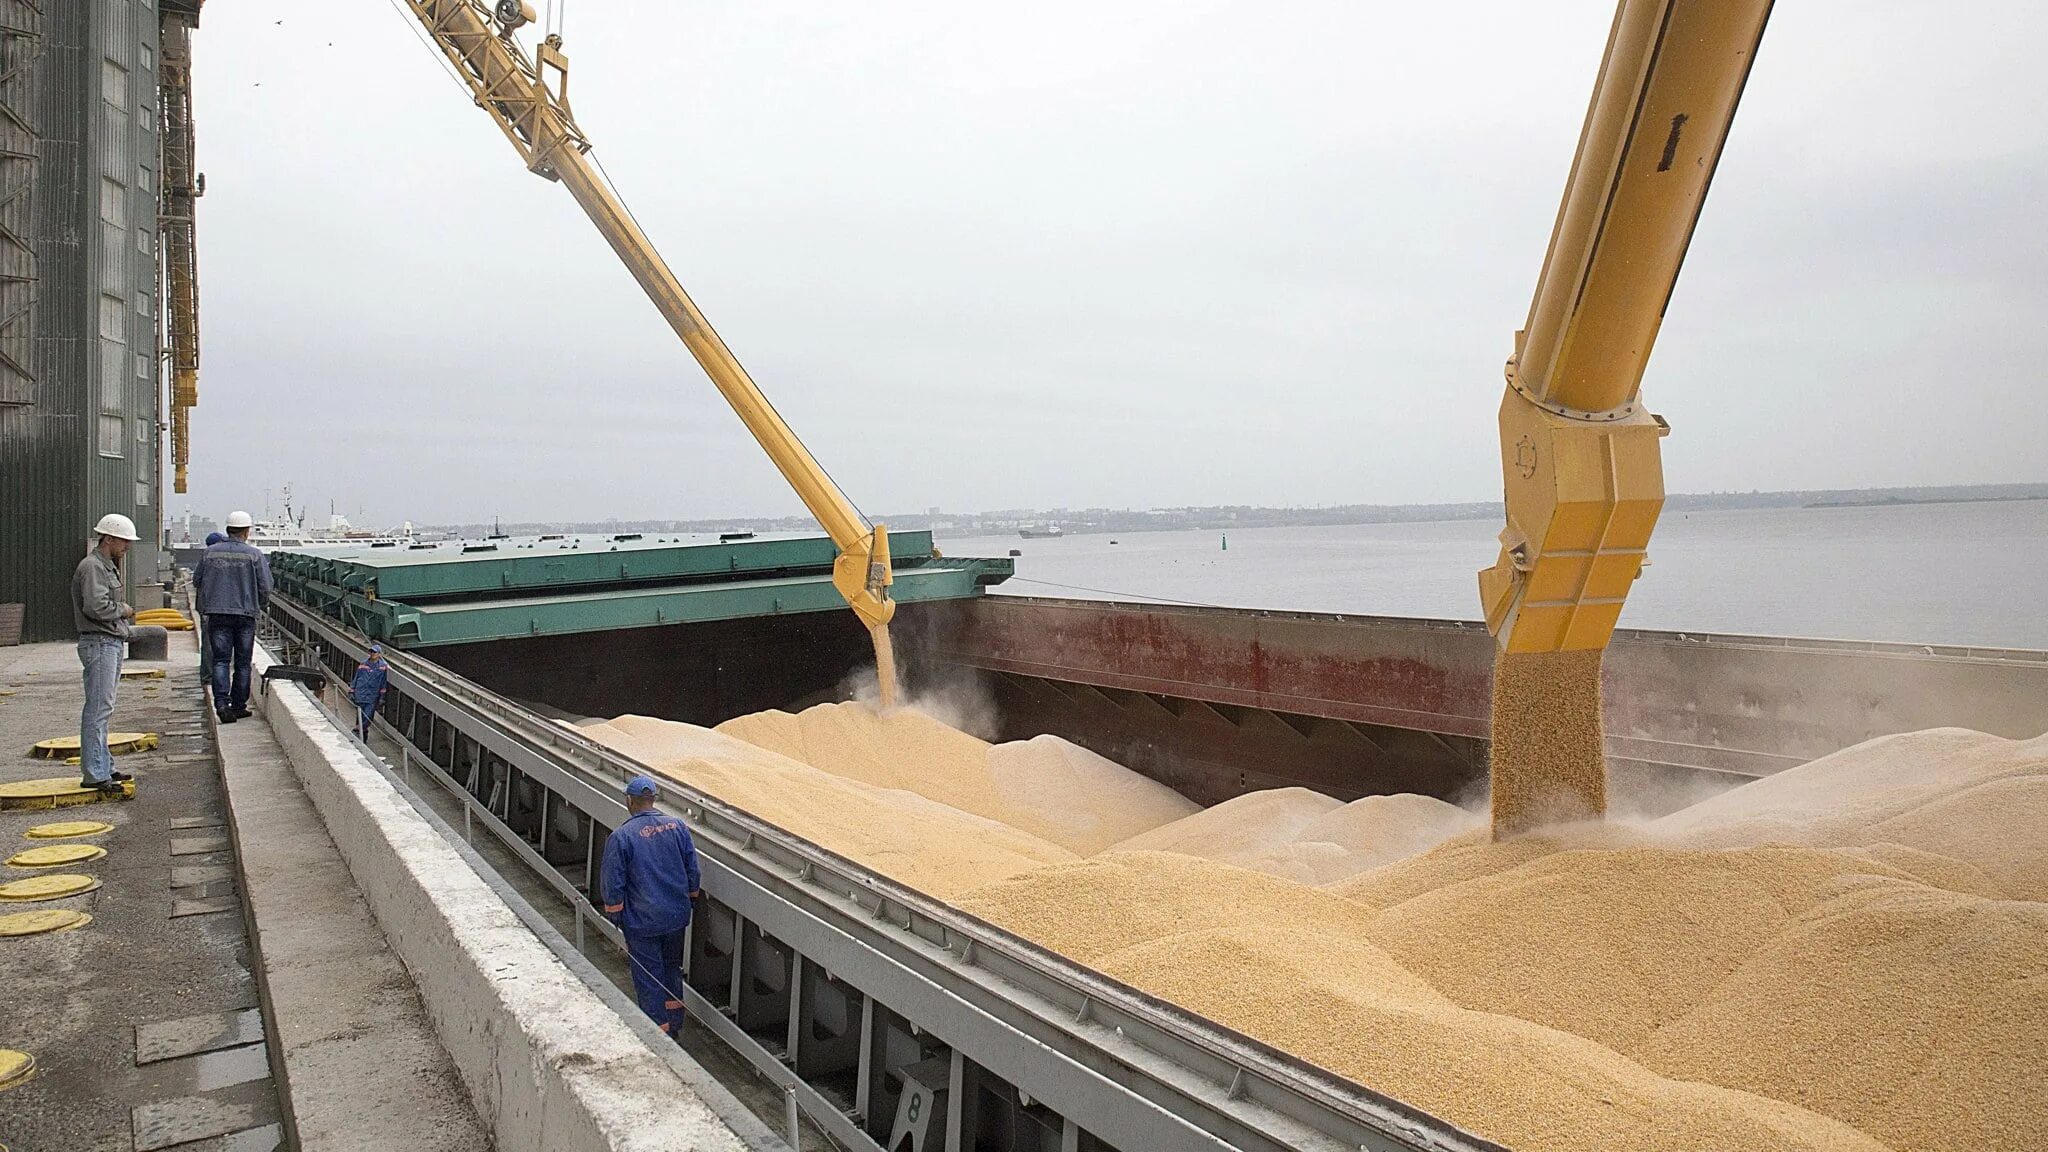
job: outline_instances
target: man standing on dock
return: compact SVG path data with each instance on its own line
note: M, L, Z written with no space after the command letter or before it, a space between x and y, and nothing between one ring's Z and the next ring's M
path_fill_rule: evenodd
M222 723L231 723L250 714L247 708L256 620L265 607L273 586L266 554L246 542L254 522L246 511L234 511L226 520L227 540L208 548L194 571L193 581L207 636L214 709Z
M626 940L638 1006L668 1035L677 1036L684 1021L682 964L685 932L692 915L692 901L701 894L699 864L691 835L682 820L655 809L656 783L648 776L636 776L626 784L628 819L612 832L606 843L600 875L600 897L605 915L621 928Z
M95 525L96 546L76 567L70 593L78 636L77 649L83 670L84 701L80 721L81 787L118 797L131 776L114 770L108 742L108 729L115 703L126 640L135 609L124 600L125 582L119 566L131 542L139 538L133 521L124 515L109 513Z

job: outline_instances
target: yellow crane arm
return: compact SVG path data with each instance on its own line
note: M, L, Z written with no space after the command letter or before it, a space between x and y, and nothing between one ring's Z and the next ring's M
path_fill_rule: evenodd
M1517 335L1499 419L1507 522L1497 563L1479 576L1486 621L1505 653L1604 649L1644 557L1664 497L1658 440L1668 428L1639 401L1639 385L1772 5L1770 0L1621 0L1527 322Z
M575 122L567 96L567 61L558 36L547 36L530 59L512 34L534 18L531 7L520 0L500 0L494 9L479 0L405 0L412 11L532 172L564 184L839 549L833 576L835 586L869 630L875 646L884 705L892 703L895 680L893 654L887 627L896 607L888 592L892 579L886 526L867 522L777 412L706 319L587 156L591 145Z
M188 484L191 409L198 404L199 337L196 244L196 201L203 193L203 180L196 168L191 85L191 36L197 15L164 7L160 21L159 84L162 123L158 233L162 246L162 308L171 371L169 424L174 493L185 494Z
M1493 828L1497 838L1549 824L1600 816L1606 807L1601 661L1631 585L1640 573L1664 497L1659 440L1669 429L1639 399L1641 380L1770 11L1770 0L1620 0L1570 175L1525 327L1517 334L1499 417L1506 521L1497 562L1478 576L1486 623L1496 637L1490 757Z

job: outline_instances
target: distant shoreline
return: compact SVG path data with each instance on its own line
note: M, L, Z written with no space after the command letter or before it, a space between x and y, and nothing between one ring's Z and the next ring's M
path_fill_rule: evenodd
M1024 526L1060 525L1064 535L1199 530L1241 530L1272 527L1311 527L1498 520L1504 515L1500 500L1411 504L1346 504L1311 506L1216 505L1155 508L1022 508L973 512L947 512L938 507L878 517L895 530L931 530L946 538L1013 536ZM2048 501L2048 482L1971 485L1935 485L1885 488L1669 493L1664 502L1664 515L1763 509L1814 509ZM805 516L737 517L709 519L625 519L503 522L503 530L518 534L550 532L724 532L737 530L815 532L817 522ZM429 525L454 535L477 536L498 530L498 520L486 523Z
M1995 495L1970 497L1966 496L1939 498L1905 498L1891 497L1856 500L1816 501L1801 505L1806 509L1824 509L1988 503L2021 502L2048 500L2048 496L2038 495Z

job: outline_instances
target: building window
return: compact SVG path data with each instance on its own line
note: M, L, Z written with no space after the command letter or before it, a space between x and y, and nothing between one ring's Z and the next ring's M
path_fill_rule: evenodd
M153 315L154 299L153 294L146 290L137 290L135 297L135 310L139 315L148 316Z
M102 414L99 418L99 438L98 451L101 456L118 458L123 455L123 434L125 430L126 421L119 415Z
M135 374L138 379L149 379L150 356L138 351L135 355Z
M138 507L149 507L151 499L151 482L146 479L136 479L135 484L135 502Z
M125 313L123 300L119 296L103 295L101 301L99 323L99 335L104 339L125 342Z
M138 416L134 420L135 440L138 445L146 445L149 441L148 433L149 423L145 418Z
M103 59L102 64L102 89L103 101L117 108L125 107L128 102L128 70L116 61Z
M111 414L118 425L122 422L120 414L125 410L125 384L129 354L125 338L127 321L127 303L121 296L102 295L100 303L99 332L100 338L100 410L103 416ZM108 453L104 418L101 433L101 452L118 456L123 433L118 427L113 434L113 451Z
M153 233L146 229L136 229L137 250L148 255L152 250Z
M156 124L155 109L147 104L138 104L137 109L137 115L138 125L146 132L154 131Z
M153 70L155 65L155 49L153 45L147 42L143 42L139 45L140 51L140 60L143 68L147 70Z
M127 224L127 188L113 177L103 177L99 209L101 221L116 228L125 228Z
M139 170L138 182L137 186L140 191L147 194L154 191L152 170L143 166Z

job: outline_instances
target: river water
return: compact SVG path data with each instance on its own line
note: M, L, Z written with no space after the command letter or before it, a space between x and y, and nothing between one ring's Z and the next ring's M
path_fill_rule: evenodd
M2048 649L2048 500L1959 504L1666 513L1650 546L1651 563L1635 586L1620 622L1626 627ZM940 536L941 550L956 555L1002 556L1019 548L1018 575L997 592L1381 615L1479 619L1475 572L1494 561L1497 521L1478 521L1079 535L1049 540Z

